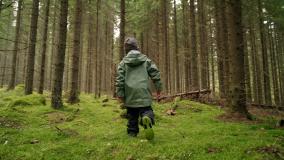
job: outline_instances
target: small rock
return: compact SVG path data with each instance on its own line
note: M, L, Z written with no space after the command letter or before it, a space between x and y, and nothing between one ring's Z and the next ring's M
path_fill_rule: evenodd
M7 139L4 143L4 145L7 145L8 144L8 140Z
M169 109L169 111L168 109L166 113L169 115L176 115L176 111L172 109Z
M131 155L129 155L126 160L135 160L135 158Z
M108 99L106 98L102 100L103 103L108 102Z
M102 95L102 102L104 103L109 101L109 100L108 96L104 95L103 97Z
M39 140L35 139L33 140L29 143L34 144L39 143Z

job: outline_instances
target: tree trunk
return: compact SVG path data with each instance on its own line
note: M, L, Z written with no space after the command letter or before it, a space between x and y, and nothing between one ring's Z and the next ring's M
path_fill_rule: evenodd
M185 65L184 63L185 69L184 67L185 77L185 91L189 91L190 89L191 82L191 78L190 74L191 70L190 56L191 56L190 52L190 48L189 46L190 42L189 31L189 27L188 29L189 23L188 24L189 17L188 12L189 8L188 4L188 0L182 0L182 13L183 21L182 28L183 36L184 60Z
M271 55L270 57L271 59L272 72L273 86L274 99L275 105L279 106L280 104L280 100L279 87L278 78L279 76L277 70L280 68L277 68L277 64L276 60L277 62L276 56L277 52L276 51L276 44L274 40L273 36L275 36L275 34L272 30L271 28L271 31L269 35L269 40Z
M91 8L92 4L92 0L89 0L89 4L88 9L89 9L88 18L89 22L88 27L88 44L87 53L88 51L87 60L86 82L86 89L87 93L91 93L92 89L93 79L93 71L92 67L94 55L94 45L93 47L94 41L94 27L95 29L94 23L94 19L92 14L90 13L92 12Z
M180 78L179 61L179 49L178 40L177 23L177 13L176 4L176 0L174 0L174 36L175 42L174 40L175 46L175 71L176 69L175 77L175 81L176 93L179 93L180 91Z
M59 42L56 55L55 62L54 67L55 65L53 79L53 84L51 104L53 108L57 109L63 107L62 98L62 84L63 78L64 64L65 56L66 44L67 30L67 26L68 6L68 0L61 0L60 3L61 4L60 7L59 30L59 34L58 36Z
M165 90L166 93L170 93L170 76L169 78L170 69L169 71L170 67L169 56L170 56L169 52L168 29L168 0L162 0L161 2L162 12L162 25L163 41L163 45L164 57L163 55L164 61L163 70L164 74L163 75Z
M8 55L4 54L4 62L1 75L1 82L0 87L2 88L3 87L5 83L6 71L6 66L7 56Z
M57 28L57 20L56 22L57 18L57 0L54 0L54 8L52 29L52 38L51 42L52 46L50 58L49 67L50 67L49 70L49 90L52 90L52 86L53 72L54 71L53 68L54 68L53 64L55 59L54 59L57 46L57 37L58 35L56 34L58 26Z
M73 39L74 37L73 44L73 51L71 61L71 84L70 88L71 88L69 97L68 102L72 104L79 102L78 93L78 80L79 62L80 46L81 34L81 30L82 12L82 0L76 0L75 20L74 29L74 34Z
M21 17L22 19L21 15L22 9L22 2L24 1L20 0L18 2L17 14L16 27L15 36L14 49L12 59L12 63L11 74L9 83L8 88L8 90L11 90L15 88L15 83L16 71L16 67L18 52L18 48L20 33ZM1 5L2 3L2 2L0 3Z
M44 22L45 24L44 23L43 34L43 39L41 59L41 63L40 78L39 90L37 91L41 94L42 94L44 89L45 70L45 63L46 65L45 61L46 57L47 41L48 28L49 18L49 12L50 0L47 0L46 2L46 6Z
M225 26L222 26L222 16L220 4L221 1L219 0L214 0L215 13L216 25L216 31L217 49L217 55L218 67L219 91L220 97L223 98L225 97L224 80L224 55L222 47L223 49L223 44L222 44L224 40L223 41L222 31L223 33L223 28L225 28Z
M280 54L284 54L283 46L282 45L279 38L280 38L279 35L279 30L276 28L274 32L275 36L274 39L276 51L277 52L274 52L278 54L275 54L276 63L275 61L276 68L279 68L276 71L278 84L279 86L278 85L279 99L279 105L282 106L280 105L284 106L284 93L281 89L283 88L283 82L282 84L283 79L281 79L281 63ZM281 49L282 47L282 51Z
M97 97L101 96L99 95L100 85L100 79L101 77L99 76L101 71L99 70L100 66L100 55L99 57L100 51L100 26L99 28L100 22L100 10L101 0L97 0L96 18L96 35L95 42L96 40L95 49L96 49L95 56L95 96ZM119 34L123 34L123 40L124 38L124 33L121 33ZM124 23L123 25L123 31L124 29ZM123 41L123 47L124 45L124 39ZM120 22L123 23L125 22ZM119 57L122 58L124 57ZM125 12L124 10L123 12ZM121 40L120 42L122 42ZM124 15L123 16L124 18Z
M246 91L247 101L250 102L251 102L252 98L251 93L251 81L250 76L251 70L250 72L249 56L250 53L249 52L248 46L247 41L248 43L247 38L246 32L245 30L243 34L244 44L244 50L245 58L244 56L245 72L245 79Z
M33 88L34 67L35 59L36 40L37 36L38 17L39 13L39 0L33 0L32 14L31 18L30 29L30 38L28 55L27 60L27 64L25 82L25 95L32 94Z
M258 14L260 31L261 45L262 54L263 66L264 89L265 103L266 104L271 105L271 92L270 83L270 79L269 74L270 76L268 60L267 45L265 33L266 33L263 22L264 24L262 9L263 11L262 2L259 0L258 1Z
M201 68L201 89L207 89L209 88L208 83L209 79L208 78L208 69L208 51L207 34L207 30L206 25L207 27L206 13L206 9L205 4L206 0L199 0L198 3L199 22L199 30L200 42L200 46Z
M228 0L226 4L228 11L228 15L227 13L228 18L227 20L228 28L229 52L231 59L230 76L231 80L230 91L230 99L229 103L232 112L237 113L246 117L248 116L248 112L246 106L245 83L245 76L244 59L243 36L242 31L243 33L242 24L242 16L241 1L237 0Z
M192 90L198 90L200 89L199 82L198 65L198 58L197 47L196 30L195 15L195 11L194 0L190 0L190 21L191 39L191 50L192 56L191 58L192 72L191 76L193 77L192 82Z
M0 0L0 15L1 17L2 10L3 0Z
M211 66L211 72L212 86L212 90L214 94L216 90L215 83L215 61L214 56L215 56L214 52L215 54L214 45L214 39L213 39L215 35L214 36L213 30L212 17L210 17L209 33L210 33L209 41L210 45L210 49L209 54L210 52Z
M230 70L230 58L228 46L229 46L228 41L228 27L227 20L226 15L227 17L226 8L226 4L225 6L226 0L222 0L221 5L221 17L223 17L221 21L223 27L221 32L222 38L222 49L224 61L224 91L225 95L227 95L229 94L230 78L229 74ZM229 98L225 96L227 99Z
M284 97L283 99L284 95L284 46L283 48L284 44L284 33L280 31L278 39L279 40L278 44L279 42L279 47L281 48L279 53L278 55L279 65L279 69L280 85L281 101L281 105L283 109L284 105Z
M124 47L125 33L125 0L121 0L120 3L120 37L119 52L119 61L120 59L121 61L124 56L125 55L124 51Z

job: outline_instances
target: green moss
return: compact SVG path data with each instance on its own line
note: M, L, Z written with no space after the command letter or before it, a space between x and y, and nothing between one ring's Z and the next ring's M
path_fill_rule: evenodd
M172 103L160 104L154 102L153 107L156 117L156 123L154 127L155 134L155 138L153 142L146 141L141 127L137 138L128 137L126 133L126 128L127 120L119 116L121 111L118 106L118 102L110 99L107 103L112 105L102 108L100 99L94 99L93 95L80 94L80 103L75 105L66 104L65 108L61 110L54 110L48 105L43 106L36 94L25 96L13 96L12 93L4 92L3 97L13 97L15 102L17 98L26 101L21 101L20 105L28 102L25 107L19 107L15 109L23 111L22 113L11 109L7 109L7 105L0 108L0 117L18 122L21 122L21 127L0 127L0 159L63 159L86 160L91 159L106 160L115 159L119 160L132 159L137 159L150 160L157 159L161 160L192 159L202 160L213 159L246 159L250 160L259 159L280 159L274 153L283 156L284 145L283 141L284 135L283 129L273 127L269 128L264 126L274 123L272 119L262 124L252 124L223 122L214 118L223 113L223 111L214 106L205 105L199 103L182 100L178 102L180 106L175 116L167 116L165 111L172 106ZM266 146L274 148L272 153ZM196 112L196 108L202 110L201 112ZM32 101L37 98L36 102ZM48 99L47 104L50 103Z
M17 84L19 85L15 86L15 90L14 88L15 92L23 92L25 88L24 84Z
M6 101L12 101L13 99L13 97L5 97L1 100Z
M39 94L33 94L29 95L18 97L11 101L8 105L8 107L25 106L42 105L46 105L46 100L44 96Z

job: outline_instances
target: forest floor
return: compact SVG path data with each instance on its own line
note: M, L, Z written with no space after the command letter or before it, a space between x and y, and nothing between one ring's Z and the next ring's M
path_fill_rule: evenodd
M157 160L170 159L174 160L207 159L225 160L262 159L284 159L284 130L275 126L276 119L272 117L265 117L256 115L257 121L249 122L226 122L219 119L220 115L225 112L217 106L206 105L186 100L180 101L176 116L167 116L166 111L171 107L171 103L160 104L156 103L153 106L156 115L155 138L153 141L147 141L144 136L142 127L137 138L128 137L126 133L126 119L119 117L122 111L116 101L112 100L103 103L101 99L95 99L93 95L86 95L84 94L80 96L81 102L76 105L71 105L65 104L64 108L60 110L55 110L50 107L50 99L47 93L43 96L36 94L24 96L22 87L18 86L15 91L5 91L0 89L0 160L12 160L16 159L27 160L39 159L78 160L90 159L99 160Z

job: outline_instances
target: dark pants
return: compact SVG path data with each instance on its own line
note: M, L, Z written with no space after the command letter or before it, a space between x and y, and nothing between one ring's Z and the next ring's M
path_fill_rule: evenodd
M139 129L138 125L139 119L139 115L142 119L143 116L148 116L151 120L153 125L154 123L154 114L152 109L150 105L149 107L141 107L133 108L127 107L127 115L128 119L127 130L128 135L130 133L135 133L135 134L139 133Z

